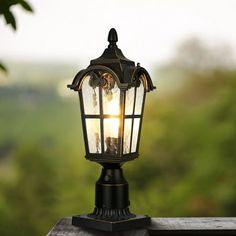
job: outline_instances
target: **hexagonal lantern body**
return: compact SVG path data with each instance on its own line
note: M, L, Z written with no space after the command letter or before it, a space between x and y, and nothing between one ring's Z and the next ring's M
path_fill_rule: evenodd
M139 65L135 66L134 62L127 59L116 45L118 38L115 29L111 29L108 36L109 45L105 50L101 57L91 61L87 69L78 72L69 88L79 92L81 111L86 154L86 159L102 163L122 163L138 157L139 153L139 144L143 113L146 93L155 88L147 71Z

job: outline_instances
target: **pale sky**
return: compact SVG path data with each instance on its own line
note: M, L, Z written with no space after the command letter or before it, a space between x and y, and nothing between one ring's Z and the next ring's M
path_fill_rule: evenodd
M229 43L235 51L236 47L236 0L141 0L28 0L34 8L35 14L30 14L21 10L19 6L12 8L17 17L18 29L15 33L10 27L6 27L2 18L0 21L0 59L29 60L79 62L86 67L90 60L101 55L107 44L107 33L112 26L117 29L119 40L118 45L122 50L125 56L130 59L140 63L148 69L148 64L161 63L172 55L173 51L178 43L187 38L193 36L197 36L213 44L217 44L223 42Z

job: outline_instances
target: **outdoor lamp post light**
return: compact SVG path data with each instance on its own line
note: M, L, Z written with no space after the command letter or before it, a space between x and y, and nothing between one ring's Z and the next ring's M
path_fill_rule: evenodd
M152 91L155 88L148 73L143 67L126 58L116 44L118 37L115 29L113 28L109 32L108 39L109 43L108 48L104 52L101 57L91 61L90 65L85 69L78 72L69 88L79 93L82 122L86 154L86 159L97 162L103 166L102 172L100 177L96 183L95 206L93 213L85 215L80 215L72 217L72 224L76 226L98 229L106 231L118 231L147 226L150 222L150 217L143 215L138 215L132 214L129 210L130 201L129 200L128 183L124 178L121 166L126 162L137 158L139 154L139 143L146 92Z

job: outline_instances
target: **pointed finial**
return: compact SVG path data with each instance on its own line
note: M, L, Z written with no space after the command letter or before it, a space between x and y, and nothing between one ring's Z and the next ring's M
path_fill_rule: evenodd
M111 28L108 35L108 40L110 44L109 43L109 47L116 46L116 42L118 41L118 36L116 30L113 28Z

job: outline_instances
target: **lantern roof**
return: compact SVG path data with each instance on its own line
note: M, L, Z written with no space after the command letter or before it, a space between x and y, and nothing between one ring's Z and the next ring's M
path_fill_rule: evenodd
M109 32L108 36L108 40L109 44L108 46L100 57L96 59L92 60L91 59L90 65L103 65L113 67L113 69L118 73L119 71L122 75L122 71L124 71L130 68L130 69L134 69L136 63L126 58L123 54L121 50L117 47L116 43L118 40L118 38L116 30L113 27Z
M97 70L103 70L111 73L117 81L118 87L123 90L126 90L133 86L134 86L134 82L136 78L140 76L141 74L145 74L146 79L145 88L147 92L152 90L156 88L153 84L150 76L146 70L138 63L135 66L135 62L127 59L117 45L118 37L116 30L113 28L109 30L108 39L109 44L107 48L106 48L101 56L97 58L90 61L90 65L84 70L79 71L75 77L71 85L68 85L69 88L78 91L82 82L84 76L88 73Z

